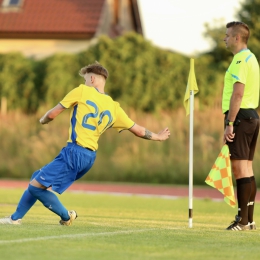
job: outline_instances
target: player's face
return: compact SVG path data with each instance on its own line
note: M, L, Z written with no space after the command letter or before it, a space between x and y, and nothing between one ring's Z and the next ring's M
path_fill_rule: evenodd
M230 50L231 52L234 49L236 41L236 34L234 37L232 33L232 28L230 27L231 28L227 28L226 33L226 37L225 35L224 41L226 45L226 48Z

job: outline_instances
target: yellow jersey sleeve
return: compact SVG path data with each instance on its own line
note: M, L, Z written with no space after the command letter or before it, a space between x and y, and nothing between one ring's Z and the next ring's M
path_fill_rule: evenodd
M129 118L127 114L125 112L120 106L118 103L118 108L115 122L114 123L112 126L112 128L114 128L119 132L120 132L124 130L129 129L134 126L135 122Z
M66 95L60 103L63 107L68 108L73 107L81 98L83 89L83 85L78 86L80 87L75 88Z

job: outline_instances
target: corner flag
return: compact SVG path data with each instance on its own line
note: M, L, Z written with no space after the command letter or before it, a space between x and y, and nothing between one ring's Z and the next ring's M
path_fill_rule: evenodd
M185 95L184 97L184 101L183 101L186 112L186 116L189 115L190 111L190 94L192 90L194 95L199 92L198 88L195 75L194 66L194 59L190 59L190 69L189 73L188 82L186 89Z
M194 59L190 59L190 69L189 73L188 82L184 98L184 106L186 110L186 116L190 114L189 135L189 214L189 227L192 227L193 207L193 127L194 129L193 123L194 119L193 115L194 105L194 94L195 94L199 91L197 85L194 69Z
M232 179L230 162L230 158L228 145L225 144L222 148L222 149L211 170L205 181L206 183L214 188L218 189L224 196L224 201L229 205L232 207L235 207L236 203L233 186Z

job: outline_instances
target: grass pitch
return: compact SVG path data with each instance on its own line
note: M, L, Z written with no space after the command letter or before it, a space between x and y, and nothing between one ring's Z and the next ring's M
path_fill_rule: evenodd
M207 199L203 200L193 199L193 228L188 228L188 198L168 199L156 197L120 196L105 194L92 194L67 192L59 197L67 208L76 210L79 216L70 227L60 226L58 217L37 202L24 218L22 225L0 225L0 259L17 260L29 259L46 260L68 259L77 260L81 259L106 260L135 260L178 259L182 260L221 259L235 260L240 259L259 259L260 247L260 229L255 231L233 232L224 230L233 219L237 209L230 208L225 202L217 202ZM15 209L23 190L19 189L1 189L0 194L0 217L10 215ZM256 203L255 212L255 222L260 224L260 206Z

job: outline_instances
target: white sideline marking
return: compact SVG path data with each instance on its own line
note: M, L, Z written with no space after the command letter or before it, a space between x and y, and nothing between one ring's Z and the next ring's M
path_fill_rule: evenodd
M157 229L152 228L154 229L149 229L131 230L120 231L110 232L92 233L73 234L68 235L52 236L39 237L31 238L20 239L12 240L0 240L0 244L22 243L26 242L37 241L38 241L54 239L74 238L86 237L103 236L105 236L122 234L126 234L142 232L157 230Z
M178 199L184 197L185 199L185 196L166 195L152 194L133 193L127 192L110 192L94 191L76 190L68 190L68 192L75 193L81 193L93 195L99 194L97 195L106 195L123 196L130 197L134 196L137 197L154 198L171 199Z

